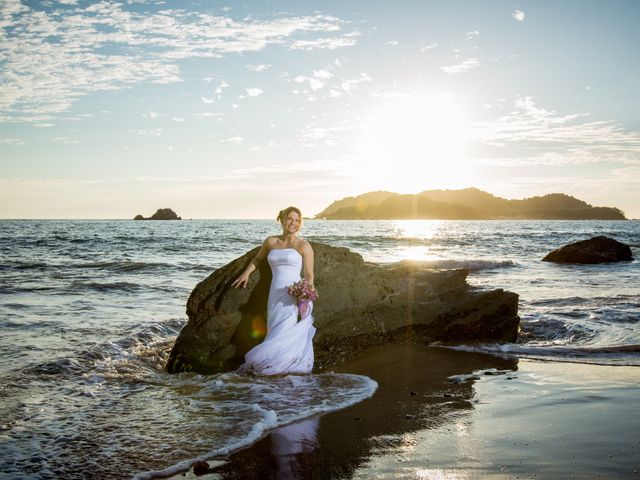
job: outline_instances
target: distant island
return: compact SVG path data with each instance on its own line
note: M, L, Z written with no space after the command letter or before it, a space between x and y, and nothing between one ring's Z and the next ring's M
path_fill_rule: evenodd
M161 208L156 211L151 217L146 218L139 214L134 217L134 220L181 220L181 217L177 216L177 215L172 209L168 208Z
M355 197L348 197L334 202L314 217L318 219L435 219L468 220L513 219L528 220L627 220L620 209L612 207L595 207L583 201L562 193L555 193L518 200L508 200L472 187L458 190L429 190L416 194L401 194L384 191L369 192Z

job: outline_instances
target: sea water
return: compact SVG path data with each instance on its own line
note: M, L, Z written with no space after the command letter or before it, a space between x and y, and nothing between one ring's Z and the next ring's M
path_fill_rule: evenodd
M264 220L198 220L137 222L124 220L0 220L0 475L4 478L145 478L186 468L194 460L222 456L254 442L272 428L349 406L374 394L377 384L367 377L332 373L264 378L235 375L168 374L163 370L171 345L186 321L185 304L194 286L212 272L259 244L266 236L279 233L278 224ZM390 263L412 258L434 269L469 268L468 282L476 288L503 288L520 294L521 335L518 344L461 345L456 348L556 361L640 365L640 265L638 261L593 265L557 265L540 261L546 253L565 244L603 234L631 245L635 259L640 256L640 221L323 221L307 220L302 231L306 239L349 248L371 262Z

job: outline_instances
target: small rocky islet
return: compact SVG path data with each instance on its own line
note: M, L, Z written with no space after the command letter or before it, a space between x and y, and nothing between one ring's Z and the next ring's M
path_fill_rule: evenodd
M150 217L144 217L143 215L139 214L134 217L133 220L181 220L181 217L176 214L171 208L160 208Z

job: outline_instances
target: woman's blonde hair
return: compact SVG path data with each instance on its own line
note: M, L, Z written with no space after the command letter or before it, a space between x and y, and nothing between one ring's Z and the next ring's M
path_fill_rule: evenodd
M297 213L300 217L300 229L302 226L303 219L301 211L298 208L293 206L290 206L280 211L276 219L283 226L286 218L292 211Z

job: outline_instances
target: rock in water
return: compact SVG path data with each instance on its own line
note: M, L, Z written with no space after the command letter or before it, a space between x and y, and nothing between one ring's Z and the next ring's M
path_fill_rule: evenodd
M427 343L436 341L455 342L474 340L485 341L514 342L517 336L519 321L517 313L518 295L501 289L489 291L472 288L466 282L468 270L437 271L425 269L417 263L403 262L389 266L366 263L361 256L347 249L311 242L315 255L315 282L320 296L314 307L314 321L317 331L314 341L316 370L337 365L372 347L390 343L412 342ZM243 361L244 354L263 339L266 333L266 307L271 275L270 267L265 262L252 275L246 289L233 289L230 284L243 270L258 251L258 247L214 272L196 286L187 302L188 323L181 331L172 350L167 366L169 372L192 371L203 373L223 372L237 368Z
M147 218L140 214L136 215L133 220L181 220L181 217L176 214L172 209L168 208L161 208L156 211L152 216Z
M553 251L544 257L543 261L558 263L590 264L633 260L631 250L629 246L606 236L598 236L590 239L567 245Z

